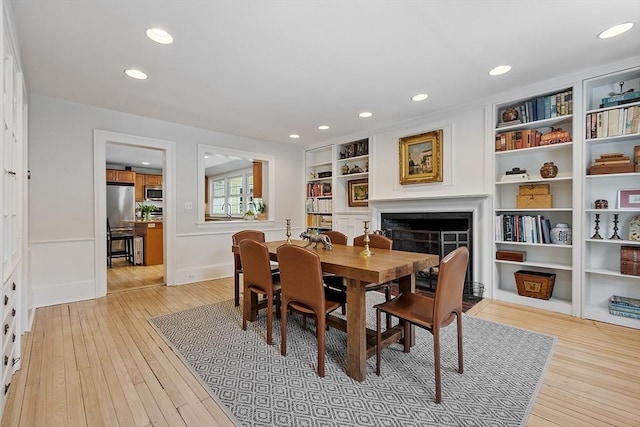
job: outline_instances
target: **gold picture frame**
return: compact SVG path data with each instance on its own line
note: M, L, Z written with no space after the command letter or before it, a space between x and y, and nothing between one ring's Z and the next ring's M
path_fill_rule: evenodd
M442 129L416 135L404 137L399 139L400 185L409 184L443 182L442 162L442 140L443 130Z
M348 181L348 207L364 207L368 206L368 178L363 178L365 179L360 179Z

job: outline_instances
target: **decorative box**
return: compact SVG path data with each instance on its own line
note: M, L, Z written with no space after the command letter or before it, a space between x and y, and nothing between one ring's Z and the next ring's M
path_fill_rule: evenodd
M520 195L516 196L516 208L521 209L531 209L552 208L552 195L548 194L544 195L540 194L536 194L534 195Z
M557 274L522 270L514 272L518 294L522 296L547 300L551 298L555 281L556 275Z
M532 184L528 185L519 185L519 195L525 196L526 195L546 195L550 194L550 184Z
M634 246L621 246L620 261L620 270L621 274L637 276L640 276L640 247Z
M634 172L634 166L631 162L623 164L599 165L594 165L589 167L589 175L607 174L618 173L630 173Z
M514 251L500 250L496 252L496 259L501 260L519 262L524 262L526 258L526 252L522 251Z

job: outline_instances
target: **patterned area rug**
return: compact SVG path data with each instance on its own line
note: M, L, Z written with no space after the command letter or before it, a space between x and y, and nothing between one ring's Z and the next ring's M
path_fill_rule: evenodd
M195 308L150 319L151 323L193 371L217 401L224 405L238 425L254 426L521 426L525 424L555 346L556 338L463 315L464 374L457 374L455 325L445 328L441 338L443 401L440 405L434 403L433 338L427 331L417 328L416 346L407 354L403 353L400 345L393 345L382 352L382 376L375 375L375 357L369 358L367 379L362 384L346 376L346 335L335 329L327 330L326 375L323 380L316 375L317 350L313 320L303 331L301 317L291 315L288 330L288 356L280 356L280 321L274 321L274 342L271 347L266 344L266 321L263 313L255 323L249 323L246 332L241 329L241 311L229 301ZM383 300L382 295L372 292L367 294L368 307ZM375 329L375 310L369 309L368 324Z

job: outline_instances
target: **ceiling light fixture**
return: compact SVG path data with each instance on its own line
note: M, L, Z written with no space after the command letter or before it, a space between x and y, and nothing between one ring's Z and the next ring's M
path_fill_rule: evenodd
M507 65L501 65L496 67L489 71L489 75L496 76L504 74L510 71L511 70L511 66Z
M152 40L158 43L163 44L171 44L173 41L173 37L169 33L162 29L158 28L151 28L146 30L146 35Z
M364 118L368 118L372 116L373 114L370 112L365 112L367 111L359 113L359 117Z
M296 134L291 134L290 133L289 138L294 139L300 138L300 135Z
M414 95L411 99L412 101L417 102L425 100L428 98L428 94L416 94L418 95Z
M126 75L132 78L140 80L143 80L148 78L147 74L139 70L135 69L127 69L124 71Z
M329 126L327 125L319 125L318 128L320 130L328 130L329 128Z
M630 30L635 24L631 22L624 23L613 26L602 32L596 36L600 39L605 39L617 36L622 34Z

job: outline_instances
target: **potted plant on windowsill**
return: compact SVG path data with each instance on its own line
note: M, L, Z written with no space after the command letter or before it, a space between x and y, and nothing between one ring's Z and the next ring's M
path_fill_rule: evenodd
M256 200L255 202L257 214L256 217L259 220L266 220L267 218L266 210L266 206L262 200Z
M142 203L138 203L138 210L142 213L143 219L143 220L148 221L152 220L151 219L150 215L152 211L158 210L156 209L158 208L154 205Z

